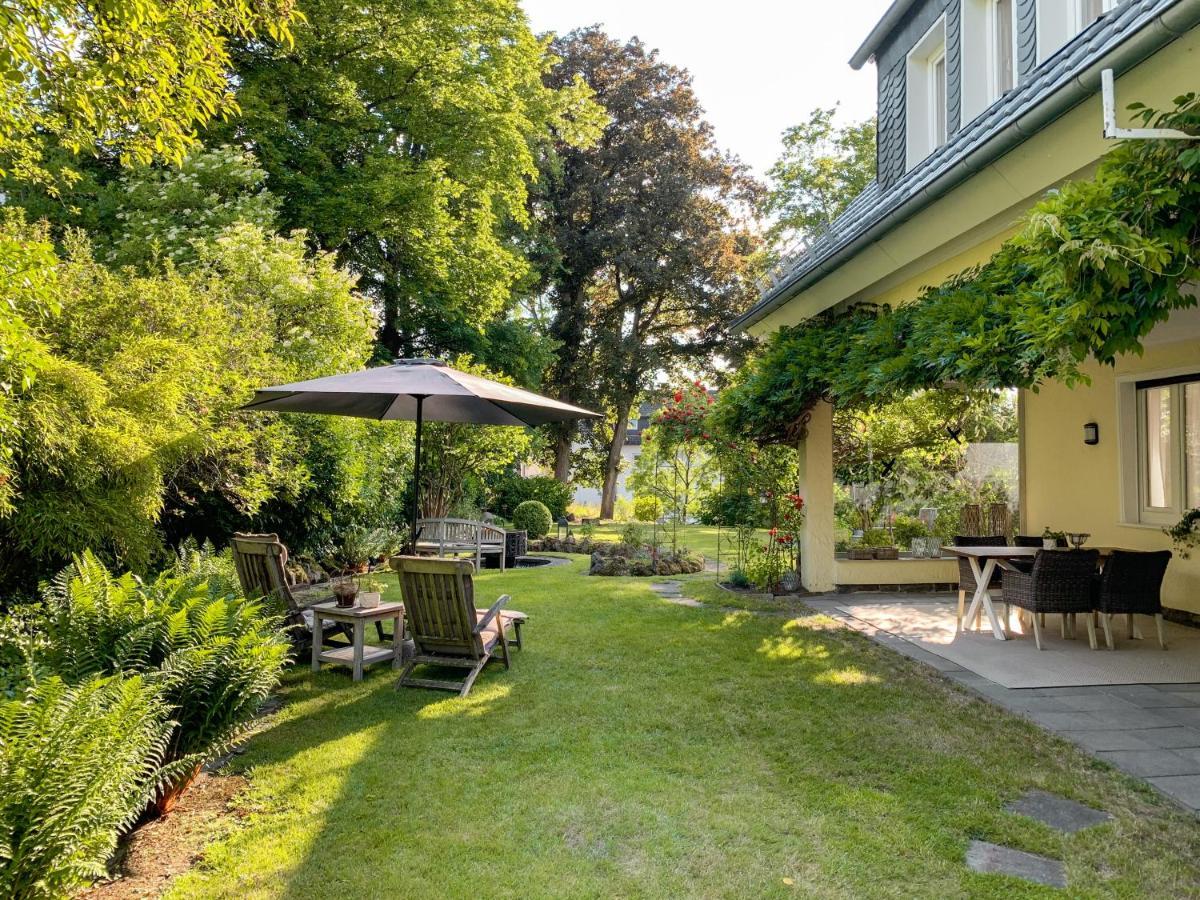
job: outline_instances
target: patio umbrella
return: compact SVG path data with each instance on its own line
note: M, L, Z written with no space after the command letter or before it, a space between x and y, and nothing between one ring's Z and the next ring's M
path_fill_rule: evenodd
M253 400L241 408L256 411L329 414L381 420L414 420L416 424L414 478L410 540L416 548L423 424L425 420L492 425L536 425L584 418L599 419L601 414L455 369L436 359L403 359L385 366L257 390Z

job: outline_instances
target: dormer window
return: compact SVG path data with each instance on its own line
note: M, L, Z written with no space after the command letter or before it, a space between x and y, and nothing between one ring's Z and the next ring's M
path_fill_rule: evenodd
M962 123L968 123L1016 85L1014 0L962 0Z
M1120 0L1037 0L1037 29L1038 62L1043 62L1099 18L1119 5Z
M906 169L911 169L947 141L947 76L945 20L944 16L927 32L907 56L906 85Z

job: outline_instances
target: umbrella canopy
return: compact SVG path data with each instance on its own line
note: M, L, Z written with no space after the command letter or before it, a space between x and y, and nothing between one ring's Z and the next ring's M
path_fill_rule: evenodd
M423 420L498 425L536 425L582 418L602 418L599 414L508 385L453 369L438 359L397 360L392 365L261 389L244 409L262 411L319 413L385 420L416 420L419 403Z
M532 426L584 418L599 419L601 414L451 368L437 359L404 359L387 366L266 388L258 391L244 410L340 415L381 420L413 420L417 423L411 539L415 548L419 502L422 427L424 420L492 425Z

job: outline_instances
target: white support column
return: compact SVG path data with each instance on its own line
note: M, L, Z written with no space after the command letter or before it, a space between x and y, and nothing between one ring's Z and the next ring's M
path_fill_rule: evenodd
M805 521L801 536L801 578L803 586L810 591L821 592L832 591L835 586L835 536L832 405L821 401L813 410L807 428L807 437L799 445L799 487L806 504Z

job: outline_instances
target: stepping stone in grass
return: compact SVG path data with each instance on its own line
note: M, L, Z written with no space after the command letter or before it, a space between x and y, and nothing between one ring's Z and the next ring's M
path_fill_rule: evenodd
M1060 831L1069 834L1102 824L1112 819L1111 814L1050 793L1037 790L1030 790L1020 798L1012 801L1005 805L1006 810L1032 818Z
M704 605L695 599L684 597L682 593L682 583L675 581L667 581L669 582L651 583L650 587L665 600L672 603L693 608L699 608Z
M974 872L1002 874L1052 887L1063 888L1067 886L1065 866L1061 861L974 839L967 850L966 863Z

